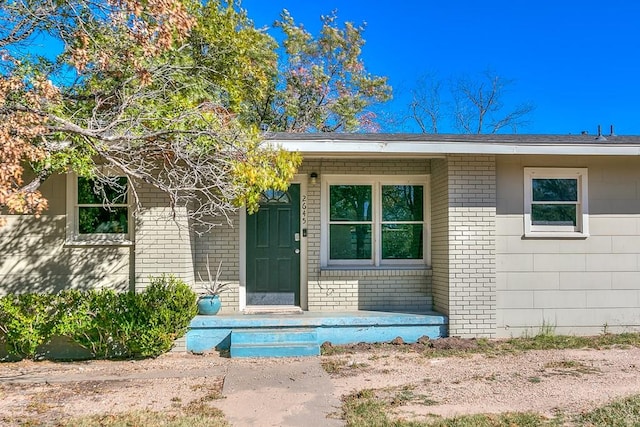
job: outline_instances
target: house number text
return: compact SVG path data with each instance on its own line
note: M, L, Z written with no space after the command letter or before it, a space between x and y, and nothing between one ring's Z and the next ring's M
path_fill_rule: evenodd
M306 227L307 221L307 202L306 204L307 197L306 195L302 195L301 204L301 217L302 225Z

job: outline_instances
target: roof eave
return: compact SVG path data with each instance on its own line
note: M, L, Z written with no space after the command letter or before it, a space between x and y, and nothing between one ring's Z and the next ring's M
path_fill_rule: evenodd
M272 139L268 143L281 147L285 150L299 152L307 158L318 157L385 157L389 156L398 157L440 157L450 154L497 155L578 155L633 156L640 155L640 145L634 144L560 143L549 144L531 143L463 142L407 142L395 141L391 142L379 141L341 141L330 139L323 140L317 139L310 140Z

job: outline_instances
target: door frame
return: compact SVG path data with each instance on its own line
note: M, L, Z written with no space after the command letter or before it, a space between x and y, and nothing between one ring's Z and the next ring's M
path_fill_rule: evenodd
M307 236L304 235L303 229L307 229L307 235L309 231L307 186L308 178L308 174L295 174L291 184L300 184L300 228L298 231L300 234L300 308L304 310L308 309L307 254ZM247 308L246 299L246 279L247 257L247 212L245 207L241 207L239 214L239 279L238 310L242 312Z

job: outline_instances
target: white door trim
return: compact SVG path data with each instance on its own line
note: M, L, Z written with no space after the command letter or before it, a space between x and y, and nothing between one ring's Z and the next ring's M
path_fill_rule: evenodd
M308 176L305 174L296 174L291 183L300 185L300 253L300 307L304 310L308 310L308 284L307 277L308 273L307 266L307 243L308 223L308 203L307 186ZM247 258L246 254L247 248L246 240L247 236L247 212L245 207L241 207L239 214L239 279L238 310L241 312L247 308L246 299L246 276Z

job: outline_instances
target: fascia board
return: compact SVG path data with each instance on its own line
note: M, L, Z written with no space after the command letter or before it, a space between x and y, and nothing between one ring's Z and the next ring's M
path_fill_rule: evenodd
M268 144L281 147L288 151L295 151L308 156L320 155L353 156L391 155L406 156L425 156L453 154L504 155L512 154L533 155L593 155L616 156L633 156L640 155L640 145L584 144L549 144L515 143L450 142L443 143L425 142L343 141L325 140L315 140L311 141L297 140L268 140Z

